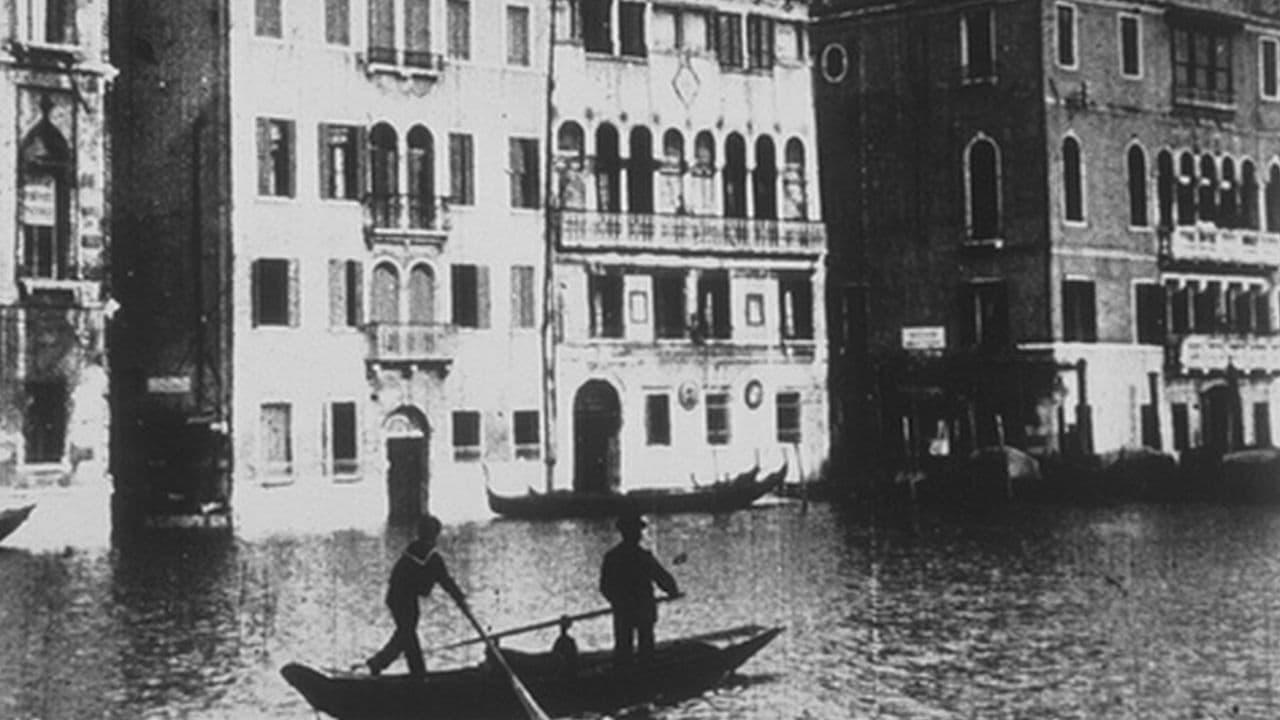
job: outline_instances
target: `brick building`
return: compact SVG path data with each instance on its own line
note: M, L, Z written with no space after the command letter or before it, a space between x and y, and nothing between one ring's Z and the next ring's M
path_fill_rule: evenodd
M854 458L878 458L893 466L933 453L955 453L1004 441L1045 457L1142 445L1176 451L1271 445L1280 404L1276 290L1280 253L1280 99L1276 83L1280 11L1272 3L1222 0L1118 3L1056 0L833 2L815 10L816 87L825 203L831 235L833 433Z

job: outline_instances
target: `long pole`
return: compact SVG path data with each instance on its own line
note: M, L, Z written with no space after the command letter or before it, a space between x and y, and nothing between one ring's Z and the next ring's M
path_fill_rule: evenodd
M612 614L612 608L602 608L583 612L529 624L496 632L488 633L489 638L495 640L557 626L563 622L575 622ZM450 650L482 642L481 638L472 638L465 640L457 641L440 647L428 649L427 653ZM683 595L658 597L655 602L660 603L669 602L683 597Z
M488 635L470 610L463 604L459 603L460 608L496 660L506 673L517 698L530 720L551 720L548 714L541 708L523 683L512 669L498 647Z
M557 427L556 372L556 330L560 321L556 298L554 267L558 225L552 194L554 188L553 177L555 167L552 123L554 115L556 16L559 0L550 0L549 6L544 138L545 152L543 187L544 251L543 319L541 333L543 366L542 370L543 402L543 437L546 492L552 492L557 458L556 431Z

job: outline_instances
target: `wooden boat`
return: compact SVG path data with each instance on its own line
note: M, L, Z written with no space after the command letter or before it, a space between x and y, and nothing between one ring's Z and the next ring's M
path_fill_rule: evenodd
M21 507L7 509L0 511L0 541L2 541L26 521L35 507L35 504L31 504Z
M785 463L777 470L757 480L758 466L729 480L689 489L638 489L623 493L585 493L573 491L558 491L511 496L498 495L486 486L489 507L495 514L524 519L548 519L572 517L611 517L630 511L644 514L705 513L727 512L747 507L767 493L779 487L787 472Z
M699 695L720 682L775 638L783 629L748 625L725 631L658 643L651 661L616 667L609 651L586 652L579 656L577 672L568 677L557 658L549 654L533 654L503 650L505 658L540 706L552 716L574 715L587 712L607 712L644 703L669 703ZM305 697L314 709L342 720L470 720L526 717L503 671L488 663L458 669L427 673L425 680L402 675L371 675L336 672L326 673L292 662L280 670L286 681Z

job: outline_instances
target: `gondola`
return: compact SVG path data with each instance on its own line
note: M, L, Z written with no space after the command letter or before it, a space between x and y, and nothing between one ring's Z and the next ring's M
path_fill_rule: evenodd
M591 712L608 712L645 703L665 704L697 696L719 683L776 637L783 628L748 625L718 632L657 643L652 659L618 666L607 651L585 652L579 657L576 672L568 674L556 656L503 650L504 656L541 707L553 717ZM343 672L322 672L299 663L288 664L280 671L287 682L306 698L313 708L340 720L460 720L523 719L525 715L502 670L487 662L479 665L430 673L423 680L397 674L376 676Z
M499 495L486 486L490 510L501 516L524 519L552 519L574 517L608 517L630 512L647 514L698 513L719 513L745 508L767 493L778 488L786 475L787 467L785 461L779 469L758 479L759 467L755 467L731 479L703 486L676 489L658 488L635 489L625 493L589 493L566 490L518 495Z
M35 507L34 503L20 507L7 509L0 511L0 542L6 538L25 522Z

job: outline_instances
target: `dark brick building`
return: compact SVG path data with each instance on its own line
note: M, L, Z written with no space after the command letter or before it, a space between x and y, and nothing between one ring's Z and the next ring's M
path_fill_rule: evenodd
M1049 0L848 2L816 6L813 34L823 194L830 239L829 301L832 350L833 438L860 467L875 459L894 467L927 455L954 454L1003 441L1045 457L1142 445L1176 451L1273 444L1280 352L1276 318L1276 271L1280 264L1280 5L1256 0L1115 3Z

